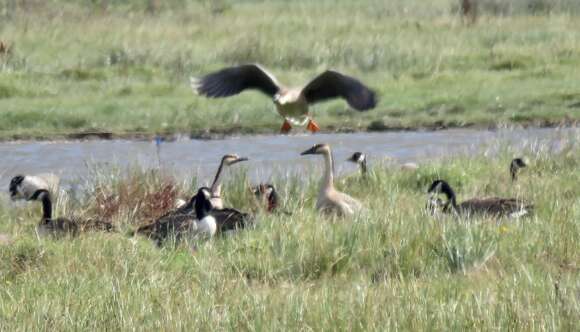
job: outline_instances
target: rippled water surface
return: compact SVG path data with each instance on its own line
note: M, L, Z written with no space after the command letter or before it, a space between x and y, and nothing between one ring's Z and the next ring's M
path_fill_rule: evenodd
M209 179L213 174L222 155L232 152L251 159L246 165L252 179L266 181L273 174L290 174L310 170L313 163L319 170L321 161L315 156L300 157L300 153L316 143L329 143L333 149L338 172L349 172L355 168L344 161L353 151L363 151L369 155L370 162L389 157L399 162L421 162L428 159L462 153L477 153L483 149L490 150L506 144L516 152L535 145L541 145L548 149L558 149L566 142L579 140L580 132L579 128L557 129L526 129L489 131L485 130L448 130L428 132L407 132L324 134L297 136L254 136L213 140L181 140L161 143L159 156L154 142L121 140L99 141L33 142L0 143L0 188L6 188L10 178L17 174L29 174L52 172L62 177L64 183L87 176L90 165L101 167L125 167L132 165L149 168L160 166L179 176L198 176L202 179Z

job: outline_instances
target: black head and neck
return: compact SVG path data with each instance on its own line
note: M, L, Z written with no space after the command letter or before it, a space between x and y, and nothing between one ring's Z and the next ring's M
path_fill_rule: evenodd
M210 201L211 193L210 189L206 187L201 187L198 191L192 200L195 200L194 205L196 216L198 220L200 220L206 217L212 209L212 205Z
M349 161L358 164L361 170L362 175L366 177L367 171L367 158L365 154L361 152L356 152L346 161Z
M457 209L456 195L451 187L446 181L442 180L435 180L430 186L428 190L429 195L430 194L436 194L443 193L446 197L448 201L454 209Z
M11 179L9 186L9 191L11 199L13 199L14 200L18 194L18 189L24 180L24 176L20 175L17 175Z
M43 210L43 220L51 220L52 218L52 204L50 194L47 190L41 189L43 190L37 190L30 198L30 200L35 200L40 201L42 202Z
M527 167L527 165L523 158L514 158L510 164L510 173L512 181L516 181L517 180L517 176L520 169L523 168Z

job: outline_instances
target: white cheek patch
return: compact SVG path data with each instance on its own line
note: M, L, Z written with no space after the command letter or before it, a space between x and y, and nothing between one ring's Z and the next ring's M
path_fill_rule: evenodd
M519 218L524 216L528 214L528 210L524 209L521 209L521 210L514 212L509 215L510 218Z
M43 180L37 177L33 176L26 176L20 184L16 188L16 194L12 196L12 200L17 200L21 199L28 200L33 196L36 191L41 190L45 190L50 191L49 185Z

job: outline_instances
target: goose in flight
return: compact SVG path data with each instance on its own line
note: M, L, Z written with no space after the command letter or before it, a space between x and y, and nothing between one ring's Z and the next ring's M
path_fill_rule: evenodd
M288 133L294 125L307 125L307 129L313 133L321 129L313 120L309 110L309 105L315 103L335 98L344 98L352 108L358 111L366 111L376 107L376 97L375 92L356 79L332 70L328 70L319 75L302 87L288 88L279 83L273 75L257 64L246 64L227 68L208 74L201 78L191 77L191 86L195 93L211 98L229 97L240 93L245 90L250 89L258 90L272 98L278 113L285 119L281 129L281 133Z

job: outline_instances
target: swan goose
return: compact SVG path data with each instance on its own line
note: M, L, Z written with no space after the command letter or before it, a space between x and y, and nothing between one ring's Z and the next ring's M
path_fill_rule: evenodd
M281 133L288 133L294 125L307 125L307 129L313 133L321 129L313 120L309 110L309 105L318 102L340 97L346 100L351 107L358 111L366 111L376 107L376 97L374 92L358 80L335 71L327 70L302 87L288 88L279 83L273 75L257 64L246 64L218 70L200 78L191 77L190 81L193 92L211 98L229 97L238 94L247 89L253 89L258 90L272 98L278 113L285 120L281 128Z
M335 189L334 184L334 168L332 154L330 146L326 144L318 144L300 154L302 155L315 155L313 154L323 155L325 167L323 178L321 179L320 188L317 199L316 209L324 213L332 214L336 214L340 216L351 216L362 210L362 204L357 200L346 194Z

